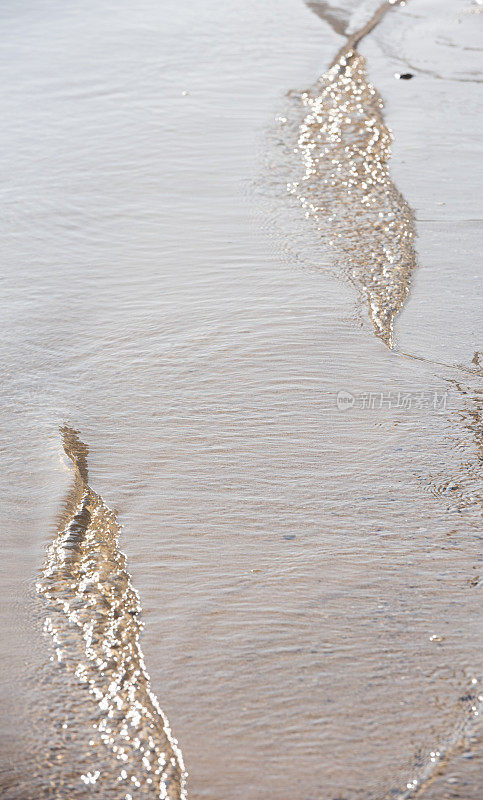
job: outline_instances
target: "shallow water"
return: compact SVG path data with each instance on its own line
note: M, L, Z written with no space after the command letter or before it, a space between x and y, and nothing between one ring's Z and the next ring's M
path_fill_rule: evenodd
M394 351L377 338L359 289L342 268L343 260L285 187L294 177L280 120L295 97L316 84L345 42L336 29L351 25L348 11L333 28L297 0L221 6L213 2L143 3L9 4L1 11L4 34L2 69L3 264L2 591L2 790L8 799L102 795L116 764L89 744L97 705L73 672L52 662L51 637L41 634L47 609L35 592L47 554L69 517L58 518L74 476L63 452L59 426L70 424L88 446L89 486L103 508L116 509L130 585L138 591L146 627L139 640L152 688L182 750L190 798L358 799L415 796L447 797L477 800L481 737L476 722L481 672L481 393L476 221L481 218L476 183L478 102L476 4L423 1L392 9L357 48L384 103L382 119L395 136L388 174L415 216L417 269L411 271L410 292L394 317ZM127 779L108 798L155 797L128 757ZM411 82L393 78L401 70L415 73ZM352 227L350 206L338 232Z

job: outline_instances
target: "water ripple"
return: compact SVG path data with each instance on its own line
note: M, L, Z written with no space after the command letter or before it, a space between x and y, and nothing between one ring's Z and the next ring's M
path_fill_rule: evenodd
M342 50L331 67L320 79L313 89L303 92L299 97L305 112L294 143L294 152L299 155L303 170L300 178L288 184L289 192L296 196L307 217L313 220L324 241L332 250L337 267L356 285L366 302L376 334L390 347L394 345L393 324L407 297L412 273L416 266L414 217L410 208L390 178L389 169L392 135L384 121L382 99L367 77L365 59L350 44Z
M65 517L51 546L36 589L45 603L44 630L51 640L55 653L51 660L76 678L77 688L88 690L92 703L83 706L83 727L90 729L90 758L84 758L70 790L76 793L83 787L87 796L127 800L158 797L162 800L184 800L186 796L186 775L181 751L152 690L139 639L142 626L139 616L141 609L138 594L132 585L125 558L118 545L120 528L115 514L88 485L87 449L73 429L63 427L64 450L75 465L74 485L68 499ZM65 797L60 788L57 797ZM67 731L69 721L62 724Z

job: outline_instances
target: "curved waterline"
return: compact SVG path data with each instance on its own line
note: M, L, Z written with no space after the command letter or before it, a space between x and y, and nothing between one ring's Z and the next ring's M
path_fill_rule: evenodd
M375 333L390 348L394 347L393 321L403 307L409 291L412 273L416 266L414 214L391 179L389 169L392 135L383 118L383 101L375 88L368 80L365 60L356 49L358 42L371 31L393 3L385 2L363 28L350 36L330 67L313 88L300 94L303 116L293 146L294 152L300 156L301 176L288 184L288 189L297 198L307 217L313 220L325 244L330 247L337 267L357 288L366 302Z
M74 465L74 481L57 535L49 548L37 589L45 604L44 630L50 637L56 655L50 659L77 681L73 691L90 694L91 703L81 702L74 721L78 729L80 721L84 734L89 730L89 753L83 753L81 769L53 797L85 796L127 800L156 797L162 800L186 800L186 776L180 748L151 688L139 639L142 626L139 616L141 609L138 594L132 585L125 558L118 545L120 527L113 512L88 485L87 447L73 428L65 427L61 429L65 452ZM72 680L65 684L66 693L72 692ZM72 704L72 697L66 697L65 708ZM68 733L68 720L61 726Z

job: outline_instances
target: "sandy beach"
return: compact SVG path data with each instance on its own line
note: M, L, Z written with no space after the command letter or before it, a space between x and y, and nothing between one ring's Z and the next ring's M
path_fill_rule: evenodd
M61 3L23 1L0 9L3 44L0 60L3 267L1 519L0 796L6 800L420 800L480 800L483 775L482 475L481 208L481 3L474 0L232 2L220 5L213 0Z

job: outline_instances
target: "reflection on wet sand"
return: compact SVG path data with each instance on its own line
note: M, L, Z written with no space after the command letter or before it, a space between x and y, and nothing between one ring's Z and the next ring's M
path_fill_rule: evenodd
M179 800L186 797L186 774L180 749L170 730L168 721L151 689L139 640L142 625L139 619L140 603L127 571L125 557L118 548L119 527L115 514L88 485L87 448L72 428L64 427L62 431L65 451L75 466L74 484L67 500L65 512L58 534L51 545L36 589L45 603L44 630L51 638L55 653L51 660L68 680L55 681L66 694L62 726L67 735L71 724L84 733L90 729L89 753L78 754L79 772L66 775L61 760L49 776L56 788L48 797L98 797L125 800L152 797ZM75 703L72 691L79 692L79 704ZM70 716L66 709L73 707L76 713ZM90 695L90 702L85 702L85 691Z
M356 50L356 43L372 29L390 5L386 2L363 29L351 37L330 68L311 90L302 93L295 101L302 104L304 117L298 128L297 139L292 145L302 160L303 174L288 186L332 250L338 269L354 283L365 300L376 333L389 347L393 346L393 324L407 297L412 273L416 265L414 244L415 228L412 211L390 178L389 169L391 134L383 119L382 100L374 86L368 80L365 60Z

